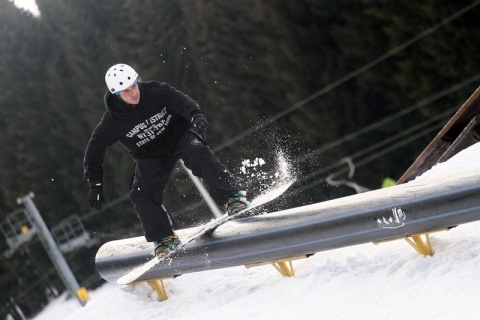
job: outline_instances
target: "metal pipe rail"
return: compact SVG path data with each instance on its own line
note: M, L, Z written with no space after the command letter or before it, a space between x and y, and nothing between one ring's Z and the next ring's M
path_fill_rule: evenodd
M227 222L209 234L185 246L184 250L175 253L171 259L161 262L137 280L173 277L182 274L278 260L349 246L372 242L378 242L455 226L466 223L480 220L480 173L468 173L453 177L408 183L333 200ZM108 242L99 249L96 258L96 264L99 274L108 281L115 282L123 275L151 258L152 247L141 237ZM193 230L192 229L178 230L180 238Z

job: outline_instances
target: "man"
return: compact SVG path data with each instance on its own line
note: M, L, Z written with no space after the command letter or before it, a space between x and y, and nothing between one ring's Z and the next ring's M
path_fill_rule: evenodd
M91 206L100 210L105 200L103 193L103 163L106 149L118 142L126 148L135 160L134 176L130 188L130 199L140 220L146 240L154 243L155 255L161 257L174 250L180 243L177 235L173 232L170 219L162 204L163 190L178 160L183 159L185 166L202 179L212 197L219 205L223 205L230 215L250 206L239 182L220 162L205 142L205 135L208 125L204 113L194 100L167 84L154 81L146 82L138 82L138 74L133 68L125 64L116 64L107 71L105 78L108 90L104 97L105 106L107 110L93 132L86 149L84 161L84 174L90 188L88 199Z

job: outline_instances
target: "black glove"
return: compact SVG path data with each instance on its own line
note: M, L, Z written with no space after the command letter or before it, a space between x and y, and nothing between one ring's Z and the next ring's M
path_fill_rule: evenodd
M88 196L88 201L91 207L97 209L97 210L101 210L102 206L105 202L105 198L103 194L103 190L101 181L96 183L92 182L88 184L90 184L90 188Z
M199 134L204 140L206 136L206 130L208 126L208 123L203 113L197 113L192 116L191 122L193 125L195 132Z

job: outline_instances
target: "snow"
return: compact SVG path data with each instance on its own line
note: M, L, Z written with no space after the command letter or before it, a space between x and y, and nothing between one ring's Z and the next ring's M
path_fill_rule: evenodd
M252 268L238 267L183 275L175 279L164 280L169 299L161 302L153 291L145 284L134 286L121 286L106 284L90 293L91 299L85 307L81 307L76 300L63 297L54 301L33 320L65 319L69 320L104 319L128 320L135 319L290 319L294 318L311 319L380 319L385 320L402 319L480 319L480 309L476 304L480 299L480 237L480 221L461 225L451 230L430 234L435 253L431 258L420 255L404 241L393 241L377 245L366 244L318 253L307 259L293 260L296 277L284 278L270 265ZM444 163L438 165L417 179L449 177L480 169L480 144L475 144Z
M40 12L36 2L36 0L10 0L8 1L13 1L14 5L19 8L31 13L33 16L38 17L40 16Z

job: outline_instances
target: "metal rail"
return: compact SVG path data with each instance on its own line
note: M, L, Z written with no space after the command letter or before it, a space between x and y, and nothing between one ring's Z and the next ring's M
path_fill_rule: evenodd
M275 261L363 243L384 241L451 227L465 223L480 220L480 173L475 172L449 178L409 183L315 204L228 222L218 228L208 235L186 246L185 249L173 255L172 259L161 262L138 279L140 280L171 277L187 273L204 271L242 265L251 265L269 261ZM150 244L144 242L142 237L107 242L99 250L96 257L97 270L102 277L111 282L116 282L118 278L138 265L152 258ZM190 233L192 229L178 230L180 237Z

